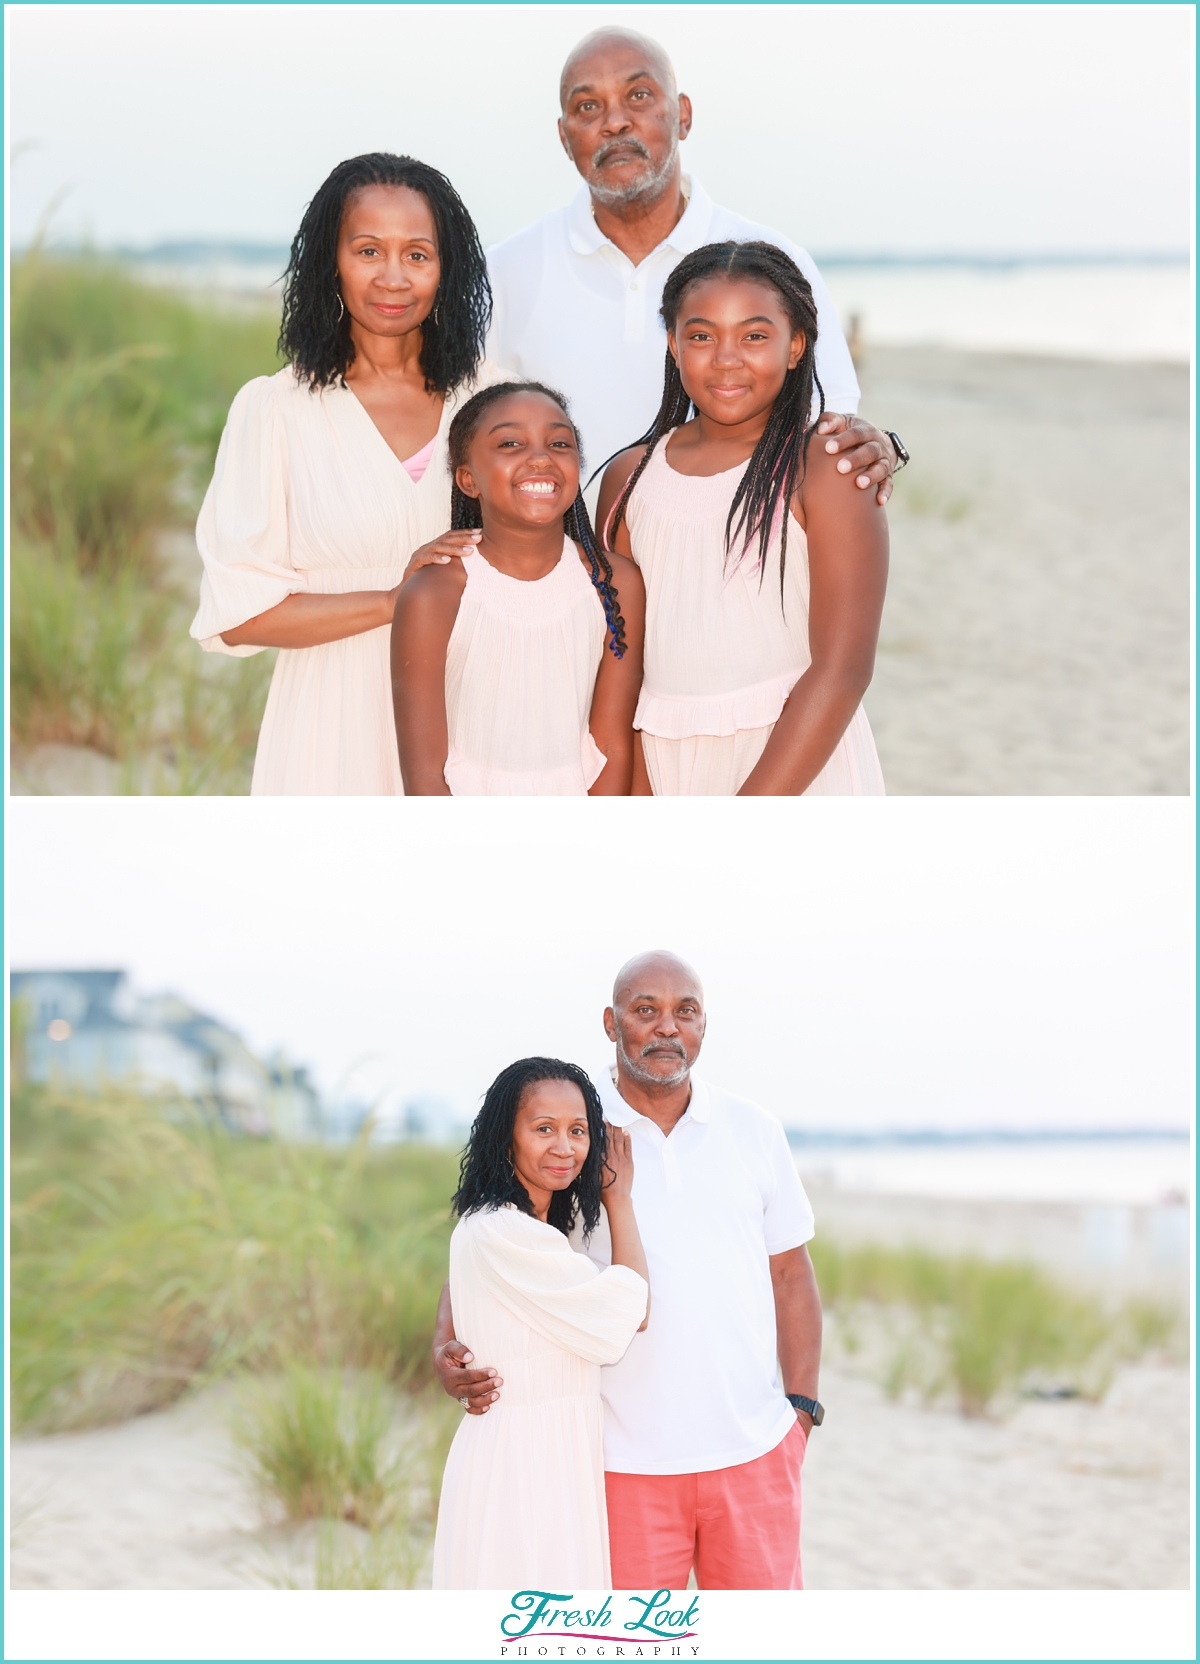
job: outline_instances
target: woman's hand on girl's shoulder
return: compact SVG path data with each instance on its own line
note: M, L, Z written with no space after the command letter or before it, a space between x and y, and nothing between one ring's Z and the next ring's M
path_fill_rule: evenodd
M437 620L449 609L456 615L459 601L466 584L466 572L460 560L446 558L445 562L429 561L414 567L411 563L400 584L390 592L393 598L393 625L407 624L420 628L423 624Z
M610 540L607 534L607 523L631 476L649 448L645 445L635 445L620 453L607 465L597 503L596 530L601 541L609 551L629 555L630 549L627 525L624 516L615 536L615 540Z
M462 529L445 532L413 552L401 580L401 585L408 581L416 572L429 565L447 565L454 558L475 551L483 533L477 529Z

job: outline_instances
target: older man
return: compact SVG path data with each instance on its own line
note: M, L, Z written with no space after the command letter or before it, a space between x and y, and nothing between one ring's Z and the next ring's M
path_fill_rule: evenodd
M661 400L666 338L658 313L665 279L686 253L714 241L765 239L790 253L812 285L819 318L817 368L829 411L843 413L822 424L828 449L845 451L837 466L865 490L874 484L883 503L890 492L892 469L905 453L889 436L854 417L860 396L853 365L828 292L810 255L782 234L713 203L696 177L683 174L678 148L692 124L692 101L677 90L672 64L660 45L633 30L607 26L587 36L569 55L560 80L560 139L585 183L572 202L487 251L495 308L487 354L495 363L515 373L548 382L569 396L593 468L647 431Z
M608 1121L629 1129L635 1158L634 1204L650 1271L651 1318L620 1362L601 1371L605 1404L605 1461L613 1583L616 1588L685 1588L693 1570L700 1588L800 1588L800 1471L808 1434L824 1413L817 1400L822 1311L806 1243L813 1233L812 1213L780 1125L760 1108L692 1076L706 1024L700 981L690 967L668 952L636 957L619 971L604 1028L616 1047L616 1066L597 1081ZM435 1341L434 1361L446 1390L482 1414L504 1389L494 1370L467 1367L473 1360L453 1337L452 1312L444 1294ZM610 1245L603 1225L582 1252L607 1265Z

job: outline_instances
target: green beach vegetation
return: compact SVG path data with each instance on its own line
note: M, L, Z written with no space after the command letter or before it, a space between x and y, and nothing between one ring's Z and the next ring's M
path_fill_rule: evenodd
M96 1426L166 1406L191 1391L223 1381L236 1457L262 1500L264 1522L315 1533L300 1572L294 1559L262 1577L283 1586L408 1587L419 1581L428 1563L444 1456L461 1412L433 1382L429 1346L446 1263L458 1159L453 1151L414 1144L373 1146L368 1129L349 1147L235 1136L187 1102L113 1083L95 1091L23 1079L17 1025L12 1105L11 1398L14 1428L27 1432ZM1021 1390L1070 1390L1098 1396L1119 1360L1183 1345L1179 1315L1145 1302L1109 1308L1029 1265L903 1249L840 1246L818 1238L812 1249L828 1313L834 1354L899 1394L956 1406L968 1416L1002 1412Z
M1169 1305L1138 1297L1112 1305L1066 1286L1037 1264L968 1254L940 1255L918 1247L846 1246L815 1239L811 1251L835 1343L846 1353L860 1355L893 1398L912 1393L929 1403L950 1398L966 1417L991 1414L1024 1390L1098 1398L1106 1391L1118 1364L1155 1352L1187 1353L1179 1313Z
M185 793L246 793L274 655L203 655L186 633L196 602L199 562L170 555L183 546L208 480L229 404L244 381L277 370L275 314L266 307L246 309L196 301L142 283L122 268L97 257L59 257L36 245L13 263L11 289L11 727L18 754L46 744L82 747L112 761L119 790Z

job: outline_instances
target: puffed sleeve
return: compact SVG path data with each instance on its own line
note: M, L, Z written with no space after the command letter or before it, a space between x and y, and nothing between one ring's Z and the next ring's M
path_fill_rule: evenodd
M228 646L220 634L279 604L288 594L307 588L305 576L292 567L289 556L286 446L275 378L259 377L242 388L233 401L218 451L213 478L204 499L197 526L197 544L204 568L199 609L189 631L204 650L245 657L262 649L252 646Z
M483 1288L523 1322L556 1345L596 1364L614 1364L624 1353L645 1316L649 1292L646 1280L626 1266L611 1266L601 1272L587 1257L573 1251L565 1235L512 1208L474 1216L473 1238L478 1271Z

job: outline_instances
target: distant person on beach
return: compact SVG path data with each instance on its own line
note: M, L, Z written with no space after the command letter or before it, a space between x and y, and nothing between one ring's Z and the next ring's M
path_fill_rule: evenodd
M673 954L653 951L631 960L619 971L603 1025L616 1050L616 1066L596 1077L606 1122L628 1133L634 1170L630 1191L653 1293L649 1320L620 1358L600 1370L604 1415L604 1459L613 1588L684 1590L693 1571L700 1589L800 1589L801 1467L809 1433L825 1414L817 1399L822 1309L806 1244L813 1234L813 1216L781 1126L763 1110L692 1075L705 1033L703 993L696 973ZM439 1305L432 1358L440 1381L470 1416L504 1419L507 1393L513 1393L514 1420L528 1414L527 1373L505 1377L460 1320L449 1283ZM629 1262L601 1225L587 1242L576 1226L572 1242L597 1267ZM533 1567L503 1586L522 1586Z
M472 220L447 178L413 158L370 153L342 163L326 178L304 214L287 269L280 343L289 367L246 384L233 401L196 531L204 568L199 609L190 631L205 650L245 656L269 647L280 648L260 732L252 793L399 795L403 791L389 696L388 635L404 566L418 545L456 554L476 541L470 532L448 535L451 493L446 463L449 421L479 382L490 303L483 252Z
M634 760L633 718L641 682L644 591L640 571L626 555L608 556L596 541L580 489L580 441L560 395L538 383L509 382L490 385L466 402L450 424L448 446L453 479L451 525L471 529L478 542L458 560L427 564L404 585L396 604L392 643L392 680L396 735L406 795L630 795Z
M649 426L659 402L665 339L657 318L665 280L685 254L717 241L767 241L784 250L797 263L812 289L819 318L817 371L825 393L826 415L819 429L841 472L865 490L875 484L881 505L890 494L892 469L903 460L889 436L854 416L860 395L854 368L831 300L812 257L784 235L713 203L698 180L682 172L679 145L692 128L692 101L677 89L672 63L660 44L625 26L605 26L588 35L571 52L560 75L560 140L585 183L571 203L487 250L494 305L487 355L501 370L558 386L571 398L587 454L599 465Z
M453 1205L460 1219L451 1239L449 1288L463 1333L504 1367L510 1388L502 1414L464 1417L447 1457L438 1512L432 1579L433 1588L594 1590L612 1587L605 1494L601 1365L616 1364L648 1317L648 1271L632 1201L632 1136L621 1127L606 1128L596 1090L581 1068L537 1056L510 1065L493 1081L472 1128ZM601 1267L573 1250L568 1239L573 1227L590 1238L604 1210L611 1249Z
M873 738L861 701L872 675L889 559L886 514L873 493L847 491L830 454L812 443L816 363L820 348L816 302L809 280L789 256L767 242L729 242L704 246L686 255L666 280L661 311L669 348L659 410L646 434L609 464L600 493L598 519L607 547L631 557L643 574L647 592L645 678L635 720L650 785L655 795L881 795L885 789Z

